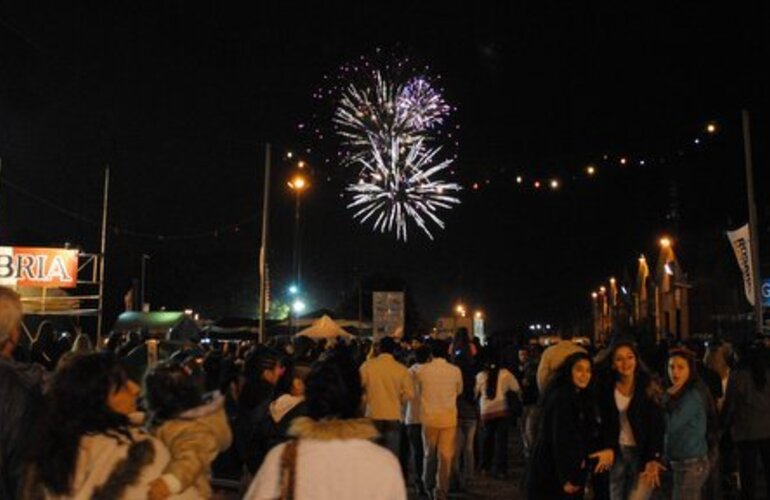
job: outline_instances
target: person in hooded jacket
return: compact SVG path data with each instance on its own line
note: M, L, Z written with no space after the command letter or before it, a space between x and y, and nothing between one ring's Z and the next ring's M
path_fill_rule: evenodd
M169 448L171 458L161 477L151 483L149 500L159 500L175 494L193 490L202 498L211 498L210 473L212 463L218 454L228 449L232 441L232 435L224 408L225 398L218 391L205 398L191 368L184 364L170 361L158 365L145 375L145 398L150 414L150 424L153 435Z
M278 498L337 500L406 500L406 489L397 456L373 441L379 435L371 420L361 417L362 385L358 369L349 353L337 349L328 351L328 355L314 364L307 378L306 395L307 417L294 419L289 432L294 439L276 446L269 452L244 498L248 500L272 500Z

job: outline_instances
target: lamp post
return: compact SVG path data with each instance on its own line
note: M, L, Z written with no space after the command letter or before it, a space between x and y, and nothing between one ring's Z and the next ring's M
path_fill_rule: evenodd
M287 184L296 195L294 236L293 247L292 273L294 276L294 281L293 285L299 290L301 290L301 284L300 241L300 224L301 202L301 194L310 186L305 177L300 174L295 174ZM290 313L290 333L293 333L293 326L291 320L297 312L297 308L292 307ZM304 164L300 167L304 168Z

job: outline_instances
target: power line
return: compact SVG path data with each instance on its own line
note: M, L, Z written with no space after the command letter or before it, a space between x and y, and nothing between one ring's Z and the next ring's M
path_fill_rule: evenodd
M232 223L212 229L203 231L188 233L167 234L138 231L117 226L109 226L109 230L114 234L161 241L170 241L189 240L209 238L216 238L224 234L239 231L240 227L248 224L258 219L260 214L254 213ZM1 186L6 186L13 191L37 202L73 219L86 223L95 227L100 227L100 222L78 213L30 191L3 177Z

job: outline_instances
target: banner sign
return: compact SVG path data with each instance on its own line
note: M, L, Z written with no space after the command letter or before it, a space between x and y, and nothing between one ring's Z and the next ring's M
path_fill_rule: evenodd
M395 334L400 327L403 333L404 324L404 292L373 292L373 337L377 339Z
M748 223L734 231L727 231L727 236L731 243L743 278L745 292L748 302L753 306L755 302L754 287L754 278L751 255L751 246Z
M761 294L763 306L770 307L770 279L763 279L761 286Z
M11 286L46 288L73 288L77 286L78 263L78 250L47 248L13 247L0 247L0 285Z

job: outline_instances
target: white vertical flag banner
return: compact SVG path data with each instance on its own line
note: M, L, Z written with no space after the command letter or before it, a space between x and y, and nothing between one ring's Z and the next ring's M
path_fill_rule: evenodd
M748 223L734 231L727 231L727 236L731 243L743 278L745 292L748 302L753 306L755 303L754 278L751 254L751 244Z

